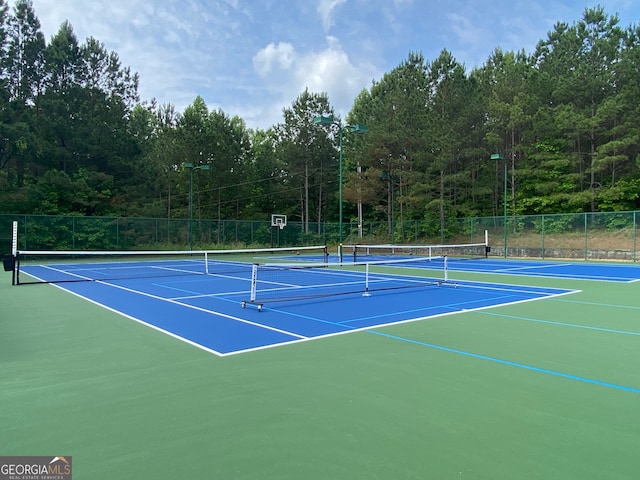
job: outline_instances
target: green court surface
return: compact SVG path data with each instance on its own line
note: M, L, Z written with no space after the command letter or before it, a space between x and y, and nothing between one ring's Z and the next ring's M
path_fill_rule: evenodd
M459 279L576 289L576 294L434 318L225 357L216 356L49 285L11 286L8 273L0 283L0 455L71 455L77 479L390 479L563 479L638 479L640 465L640 282L624 283L465 273L457 272Z

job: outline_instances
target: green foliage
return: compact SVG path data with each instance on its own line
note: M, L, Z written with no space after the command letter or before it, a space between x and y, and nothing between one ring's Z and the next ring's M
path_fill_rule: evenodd
M583 236L585 229L585 222L591 214L557 214L553 215L543 215L527 218L531 218L530 223L534 225L536 233L553 234L568 234L577 233Z
M640 178L621 179L613 186L598 192L598 203L603 211L628 211L640 209Z
M633 234L633 229L637 227L637 220L634 215L630 212L626 212L622 213L612 213L604 215L605 221L605 230L608 232L615 232L628 231Z
M286 174L283 178L283 183L287 188L283 190L288 200L288 205L284 205L282 211L273 213L284 213L302 219L305 234L310 234L310 222L326 220L329 212L338 212L338 184L335 180L340 177L339 162L339 148L349 144L341 118L336 118L326 94L315 94L305 90L292 104L290 108L283 110L284 122L274 127L275 141L275 152ZM312 119L319 116L331 119L330 125L315 124ZM337 218L336 214L328 218Z
M586 9L578 22L557 24L531 53L494 50L483 65L469 73L446 48L432 61L415 51L357 96L346 119L336 118L330 127L313 124L315 115L334 116L329 96L304 90L283 113L283 121L268 130L248 131L243 120L209 108L200 96L180 114L172 105L140 104L137 76L95 37L79 42L69 22L65 22L47 44L30 0L17 0L11 13L0 0L0 57L0 210L18 213L83 216L140 216L186 221L192 213L198 227L198 242L234 243L244 234L223 229L225 219L269 220L271 213L284 213L301 222L298 241L339 237L339 232L321 232L322 224L338 221L342 190L344 219L358 221L358 204L366 220L378 222L372 236L396 242L421 237L444 239L472 235L476 226L455 222L460 218L500 215L506 197L509 216L545 215L545 229L562 230L567 226L546 217L559 213L639 210L640 206L640 82L640 26L619 27L617 17L607 15L601 7ZM166 231L147 225L126 225L123 243L156 242L161 235L165 244L188 238L184 228L172 227ZM111 238L95 230L76 241L112 246ZM367 135L352 135L347 125L366 124ZM57 234L43 231L42 244L55 246ZM492 153L500 153L506 164L489 159ZM255 234L263 242L273 233L260 231ZM606 228L621 228L629 222L627 218ZM184 163L211 168L191 171ZM59 225L61 233L73 227ZM420 227L406 229L413 222Z

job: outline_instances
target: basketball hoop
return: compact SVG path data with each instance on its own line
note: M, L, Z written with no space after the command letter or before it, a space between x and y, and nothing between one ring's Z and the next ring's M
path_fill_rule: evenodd
M274 227L277 227L276 234L276 239L278 248L280 245L280 239L281 235L280 233L284 228L287 224L287 216L283 214L271 214L271 239L272 247L274 244L274 236L273 231Z
M271 226L273 227L277 227L281 230L283 230L287 223L287 216L282 214L273 214L271 220Z

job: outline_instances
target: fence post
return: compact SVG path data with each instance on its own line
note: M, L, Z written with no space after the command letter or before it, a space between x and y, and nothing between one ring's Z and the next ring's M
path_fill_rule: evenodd
M633 249L632 258L635 263L636 259L636 254L637 250L636 246L637 232L637 216L636 218L637 211L633 211Z
M545 258L545 225L544 221L545 217L544 215L541 215L541 227L542 241L542 245L541 256L544 261Z
M587 242L588 234L588 216L587 218L588 213L584 213L584 260L587 260L588 256L588 240Z

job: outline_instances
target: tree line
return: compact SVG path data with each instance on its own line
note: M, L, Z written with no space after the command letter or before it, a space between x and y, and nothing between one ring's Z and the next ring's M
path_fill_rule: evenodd
M140 100L137 74L122 66L118 56L93 37L80 42L67 21L47 43L30 0L19 0L10 11L5 0L0 0L0 206L3 213L96 216L142 216L146 217L268 220L272 213L286 214L311 233L323 223L337 221L342 201L345 219L385 222L395 239L403 239L402 220L421 220L426 235L449 236L447 219L501 215L504 201L511 215L640 210L640 26L621 27L617 16L608 14L600 7L586 9L581 18L572 24L558 22L532 53L494 50L484 64L469 71L446 49L433 61L415 51L357 96L346 119L338 118L326 93L303 91L283 112L282 121L268 129L249 129L240 117L209 108L199 96L181 113L172 105ZM361 136L352 131L354 125L365 125L369 131ZM188 167L184 164L209 165L209 170ZM317 117L332 118L330 125L319 123Z

